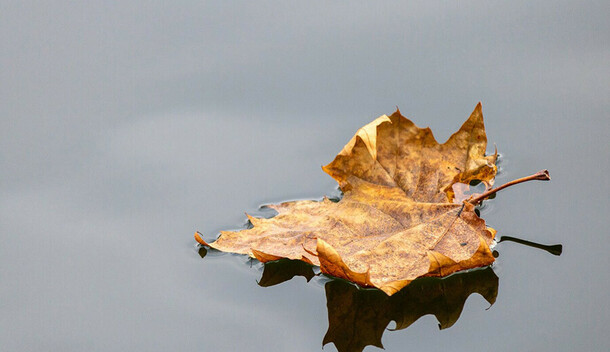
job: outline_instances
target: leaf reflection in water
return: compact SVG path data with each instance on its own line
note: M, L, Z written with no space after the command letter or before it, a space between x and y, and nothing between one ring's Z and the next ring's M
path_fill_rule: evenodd
M289 280L296 276L301 276L305 277L308 283L315 275L313 270L313 266L301 261L297 260L281 259L281 260L265 263L264 270L262 276L258 283L262 287L267 287L279 284Z
M563 246L562 244L546 245L518 238L510 236L502 236L498 242L499 243L507 241L521 244L527 246L540 249L548 252L554 255L559 256L562 254Z
M495 302L498 291L498 278L490 267L484 269L455 274L446 278L422 278L415 281L393 296L388 296L378 290L361 289L344 281L334 280L325 285L329 318L329 327L323 341L324 345L332 341L340 352L350 351L362 351L368 344L382 348L381 337L390 321L396 321L396 330L405 329L421 317L428 314L433 314L439 322L439 329L450 328L459 318L466 300L472 293L480 293L491 305Z
M333 342L339 352L361 351L368 345L384 348L380 339L391 321L397 322L394 330L405 329L424 315L433 314L438 320L440 329L450 328L459 318L466 300L472 293L480 293L491 305L495 302L498 291L498 278L491 268L487 268L458 273L445 278L433 278L429 277L418 279L391 297L377 289L363 289L342 279L333 279L325 284L327 303L329 326L323 341L323 345ZM266 263L259 285L265 287L272 286L289 280L296 276L303 276L309 281L314 275L313 266L299 261L282 259L278 261Z
M495 302L498 292L498 278L491 267L457 273L443 278L424 277L416 280L390 297L379 289L364 289L341 279L332 278L325 285L329 326L323 340L323 345L333 342L339 352L363 351L366 346L370 345L383 348L381 340L385 330L399 330L407 328L424 315L433 314L438 321L440 330L454 326L460 316L467 298L473 293L478 293L491 304ZM270 287L292 279L296 276L302 276L309 282L319 272L314 266L299 260L282 259L265 263L262 276L258 283L261 287ZM502 236L499 242L513 242L544 250L554 255L561 255L563 246L559 244L553 245L545 245L509 236ZM203 258L208 254L208 250L202 246L198 248L198 254ZM386 329L393 320L397 326L393 329Z

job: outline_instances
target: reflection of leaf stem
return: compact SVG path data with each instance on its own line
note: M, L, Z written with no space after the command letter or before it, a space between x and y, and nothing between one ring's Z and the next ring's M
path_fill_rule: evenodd
M471 204L475 205L491 195L492 195L501 190L516 184L533 180L543 180L545 181L550 180L550 176L548 170L542 170L532 175L514 180L496 188L491 189L487 191L472 199L468 200Z
M499 242L508 241L515 242L524 245L544 250L552 254L557 256L561 255L562 251L562 244L550 245L545 245L525 240L509 236L502 236Z

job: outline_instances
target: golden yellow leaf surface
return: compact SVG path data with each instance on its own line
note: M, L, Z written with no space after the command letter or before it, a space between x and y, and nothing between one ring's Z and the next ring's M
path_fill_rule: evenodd
M269 219L247 216L254 227L236 232L223 231L215 242L208 244L196 234L198 242L222 251L246 254L265 262L286 258L301 260L319 266L322 272L354 282L365 287L378 287L390 296L420 276L446 276L456 271L490 265L494 260L489 247L496 233L474 212L474 205L465 201L464 187L453 187L457 184L465 185L472 180L480 180L490 189L496 173L496 155L485 156L487 142L480 102L462 127L443 144L437 143L429 128L420 128L397 111L389 116L383 115L359 130L330 164L322 169L335 179L343 192L343 198L337 203L325 198L321 201L293 201L269 206L277 211L278 215Z

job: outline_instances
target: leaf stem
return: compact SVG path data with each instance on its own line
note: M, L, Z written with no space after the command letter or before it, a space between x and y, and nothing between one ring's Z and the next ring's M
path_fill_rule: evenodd
M486 198L505 188L524 182L535 180L540 180L547 181L551 179L548 170L542 170L532 175L514 180L507 183L496 188L493 188L481 194L474 198L466 201L474 205L479 203Z

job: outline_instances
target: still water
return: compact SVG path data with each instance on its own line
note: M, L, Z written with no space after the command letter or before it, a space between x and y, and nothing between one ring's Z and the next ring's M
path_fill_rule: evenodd
M0 14L0 351L315 351L354 350L376 351L382 343L387 351L606 351L610 349L609 258L605 247L609 226L610 95L608 1L574 1L447 4L443 1L409 5L271 3L247 4L227 2L152 4L139 1L75 5L59 1L45 4L3 3ZM357 129L382 114L393 113L396 105L419 126L430 126L438 141L443 141L463 123L478 101L482 101L490 152L495 142L502 156L496 185L547 168L553 181L531 182L507 189L480 209L483 218L498 231L497 260L493 267L437 280L425 279L392 297L317 275L317 269L289 262L264 266L245 257L199 249L192 237L197 229L210 241L222 230L243 228L246 222L244 212L268 216L258 210L261 204L298 199L316 199L337 193L335 182L319 168L331 161Z

